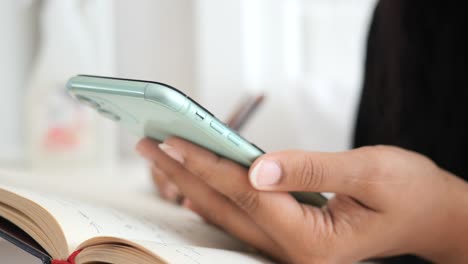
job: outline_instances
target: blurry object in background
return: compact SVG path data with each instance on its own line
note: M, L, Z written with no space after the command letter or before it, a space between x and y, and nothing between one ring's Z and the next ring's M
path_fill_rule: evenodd
M254 96L250 95L245 97L238 107L237 107L228 119L226 123L229 127L237 131L240 131L244 125L250 118L263 102L265 98L264 93L259 94Z
M39 48L27 88L27 120L28 144L31 164L33 168L106 167L110 167L115 159L116 151L115 129L112 123L98 116L91 110L77 104L72 99L66 92L66 81L69 77L79 73L87 73L109 75L113 74L112 48L112 31L109 24L105 20L112 17L104 15L110 12L111 1L47 0L42 2L40 13Z

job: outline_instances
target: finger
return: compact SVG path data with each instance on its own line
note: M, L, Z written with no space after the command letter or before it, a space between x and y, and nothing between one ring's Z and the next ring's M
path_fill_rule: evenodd
M358 198L367 198L371 190L378 183L378 176L373 174L379 173L379 165L374 162L376 158L360 150L351 151L336 153L312 153L301 151L290 151L266 154L256 160L249 172L249 179L251 183L255 188L260 190L283 191L300 191L323 192L332 192L349 195Z
M161 170L154 164L151 167L151 172L153 180L153 181L158 189L160 196L165 199L169 201L179 203L183 200L183 196L176 185L167 177L165 173Z
M290 194L286 193L260 192L254 189L248 182L247 170L243 167L233 162L219 157L211 152L186 141L176 138L171 138L159 147L162 149L177 161L182 162L186 169L188 170L214 189L220 192L231 199L234 203L245 211L257 224L277 241L284 240L284 237L293 234L296 230L303 222L304 213L303 208Z
M199 215L207 221L208 221L207 217L203 215L203 213L202 209L198 208L190 199L186 198L181 202L182 207L186 208L194 212Z
M144 138L137 142L135 149L138 153L146 159L152 161L154 161L154 157L152 152L147 150L152 148L155 144L157 145L161 143L161 142L158 141L150 138Z
M136 150L146 159L152 162L151 173L153 178L153 182L155 182L159 191L160 196L164 199L173 202L180 204L183 200L183 196L176 185L171 182L164 173L164 172L159 169L156 162L150 152L143 150L150 148L153 144L157 144L160 142L149 138L143 138L138 142L136 146Z
M269 236L250 219L247 215L224 196L207 185L188 171L178 162L161 151L158 146L157 142L145 143L141 150L147 155L151 156L154 160L158 161L160 169L164 171L168 177L172 179L184 194L191 202L198 213L210 222L222 227L227 231L240 239L265 252L280 252L274 257L280 257L281 250Z
M208 216L205 215L202 209L193 203L190 199L186 198L184 198L181 204L181 206L190 210L198 215L207 223L212 225L217 226L217 225L209 220ZM220 228L222 228L221 226Z

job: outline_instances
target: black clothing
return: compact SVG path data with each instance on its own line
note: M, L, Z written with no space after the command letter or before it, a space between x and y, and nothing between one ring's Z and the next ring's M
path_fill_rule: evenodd
M431 158L441 167L463 178L468 179L468 108L467 66L468 53L466 12L461 2L452 1L414 0L381 0L376 8L369 32L364 84L355 130L354 147L379 144L394 145L419 152ZM388 263L428 263L413 257L403 257L388 260Z

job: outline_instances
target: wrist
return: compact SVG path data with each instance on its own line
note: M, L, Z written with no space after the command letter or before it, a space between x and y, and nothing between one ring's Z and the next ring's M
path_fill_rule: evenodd
M435 219L432 230L428 230L427 237L428 246L420 251L420 255L436 263L452 264L453 263L468 263L468 183L449 173L445 172L449 175L444 177L448 187L443 189L440 196L440 203L435 203L441 208L437 208L432 212L428 212L428 216Z

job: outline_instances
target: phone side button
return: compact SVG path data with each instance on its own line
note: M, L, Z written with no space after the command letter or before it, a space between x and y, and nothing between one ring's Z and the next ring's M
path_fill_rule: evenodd
M237 146L240 146L241 142L239 138L233 134L231 132L227 137L229 141Z
M207 115L199 111L196 111L195 113L195 117L197 121L203 121L205 118L206 116Z
M222 126L215 121L211 121L210 126L213 129L220 134L223 134L224 132L224 130Z

